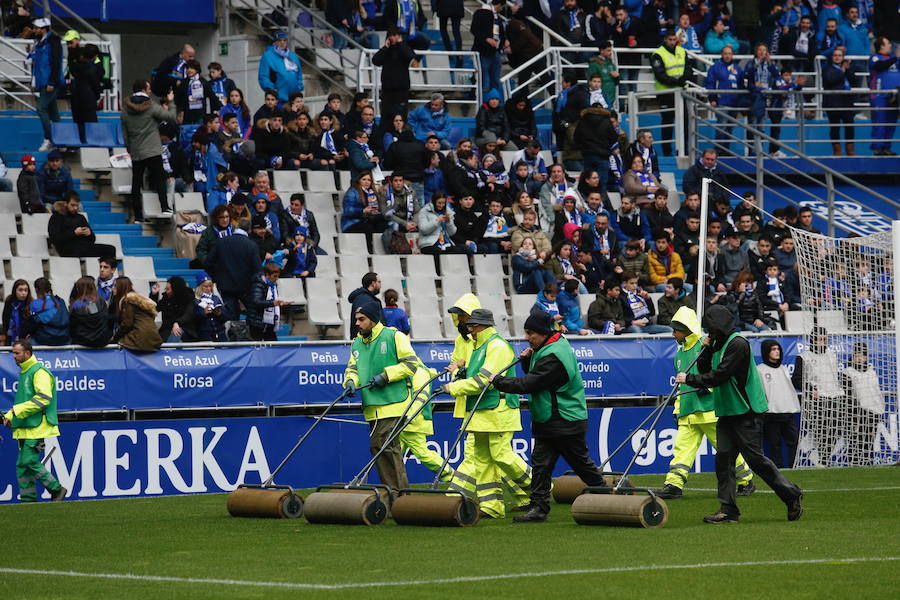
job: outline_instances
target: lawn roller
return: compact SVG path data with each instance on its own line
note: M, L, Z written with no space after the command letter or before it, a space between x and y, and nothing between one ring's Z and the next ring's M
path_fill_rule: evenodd
M349 390L345 390L329 404L297 442L271 475L261 484L242 484L229 494L227 500L227 508L232 517L272 518L297 518L302 515L304 506L303 498L288 485L277 485L273 483L274 478L334 406L349 395ZM364 389L367 385L356 389Z
M410 488L399 490L399 496L394 502L391 510L394 521L401 525L438 526L450 526L463 527L474 526L479 520L479 504L457 491L438 489L440 477L447 465L453 448L457 447L466 431L467 427L485 394L492 386L489 384L482 390L469 414L464 421L454 442L450 447L434 480L429 488ZM521 358L517 359L501 370L500 373L504 373L520 362Z
M437 394L433 394L418 407L412 416L406 419L413 402L409 402L382 446L356 476L347 484L340 483L319 486L316 491L307 497L305 505L305 517L309 523L322 524L342 524L375 525L383 523L392 507L393 494L388 486L363 483L378 459L396 439L400 434L425 408ZM417 389L411 397L415 400L425 388L445 372L441 371Z
M594 525L631 526L647 528L663 528L668 518L668 509L664 500L657 498L653 490L649 488L629 487L628 493L643 492L648 495L622 495L624 485L631 485L627 478L637 459L649 441L650 434L656 427L666 408L676 395L679 385L676 383L664 402L650 413L653 419L645 437L616 484L611 486L584 487L583 492L572 503L572 515L576 523L583 525ZM699 352L684 372L689 371L704 352Z

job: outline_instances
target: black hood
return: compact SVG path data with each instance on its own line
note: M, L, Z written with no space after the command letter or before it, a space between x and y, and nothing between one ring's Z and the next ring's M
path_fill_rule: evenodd
M762 358L764 363L770 367L777 368L781 366L784 356L784 352L783 348L779 342L775 340L770 339L762 342L761 347ZM769 358L769 353L773 347L777 347L781 350L780 357L777 361L774 361Z
M734 320L734 316L725 306L713 305L704 313L702 324L704 329L708 332L713 343L713 350L721 349L730 334L735 331Z

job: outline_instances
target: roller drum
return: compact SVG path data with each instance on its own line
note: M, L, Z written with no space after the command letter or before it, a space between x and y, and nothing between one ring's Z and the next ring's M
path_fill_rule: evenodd
M383 523L387 515L387 506L370 491L366 494L356 493L344 493L316 492L309 495L306 500L304 508L304 515L309 523L320 524L375 525Z
M227 509L230 515L234 517L267 518L297 518L301 516L303 511L303 501L301 497L290 490L283 489L239 488L229 494L227 498Z
M557 504L572 504L574 500L582 494L585 487L588 487L578 475L564 475L553 479L552 495L554 500ZM617 485L621 477L618 475L603 475L604 485L610 487ZM628 488L634 487L628 479L622 488L616 494L628 494L632 493Z
M477 503L469 499L458 496L450 496L430 495L426 496L404 495L395 500L391 510L392 516L395 522L401 525L436 526L466 527L475 525L479 519L479 508Z
M647 496L631 496L596 494L589 493L579 496L572 504L572 515L576 523L583 525L595 525L628 526L648 528L661 528L666 524L668 516L668 508L664 501Z

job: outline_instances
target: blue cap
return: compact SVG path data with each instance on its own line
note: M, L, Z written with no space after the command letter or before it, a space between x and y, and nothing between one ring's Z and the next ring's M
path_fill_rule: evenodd
M211 276L204 271L200 271L195 277L195 288L198 287L207 281L212 281Z
M274 40L289 39L287 33L281 30L279 30L274 33Z

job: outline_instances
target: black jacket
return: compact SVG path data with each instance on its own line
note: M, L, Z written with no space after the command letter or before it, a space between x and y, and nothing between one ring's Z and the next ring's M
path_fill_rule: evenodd
M798 26L793 26L781 39L779 46L779 53L785 55L790 54L803 61L802 70L813 70L813 60L817 54L818 48L817 36L815 30L811 28L810 32L809 41L806 53L800 53L795 50L800 31ZM795 69L800 70L796 66Z
M701 184L703 178L710 178L723 186L728 187L728 181L718 166L712 169L705 168L699 160L685 172L682 181L682 191L684 194L697 193L701 193ZM721 198L727 197L726 192L720 187L716 185L709 185L710 205L712 206L714 200Z
M396 142L392 143L384 157L384 167L393 171L393 173L403 175L405 179L415 182L423 181L424 170L426 166L427 155L424 143L416 138L411 131L403 131ZM426 200L420 198L419 202Z
M48 223L48 233L50 241L60 256L80 256L82 251L88 251L93 245L96 238L92 230L91 234L87 236L78 236L74 232L77 227L89 227L87 219L80 213L73 215L63 212L54 211Z
M281 220L280 229L282 233L284 243L291 243L294 237L293 233L296 227L299 225L290 212L291 211L284 211L281 216ZM306 213L308 228L308 239L312 240L317 248L321 238L317 225L314 213L307 208ZM323 254L321 251L316 254Z
M280 241L275 239L272 233L267 231L262 238L252 234L248 237L258 246L259 257L260 261L264 261L267 254L274 254L279 247Z
M475 135L476 139L481 137L485 131L491 131L499 138L509 141L509 126L506 112L503 106L491 109L486 102L478 109L476 116L476 131Z
M351 303L350 318L351 325L350 338L355 339L358 330L355 325L355 315L358 308L369 303L376 303L381 311L382 305L381 301L378 297L367 290L366 288L360 287L350 293L347 300Z
M212 277L219 291L224 294L243 295L247 293L253 280L258 277L261 271L261 264L257 245L245 235L236 234L218 240L208 255L205 264L205 269Z
M499 47L501 50L506 39L505 25L501 22L499 30L499 46L496 48L488 44L486 40L493 38L493 30L495 15L494 11L490 8L480 8L473 13L470 31L473 37L473 44L472 49L477 52L486 57L494 57L497 53Z
M184 118L183 123L187 124L199 122L206 113L218 113L222 105L218 98L213 91L209 83L204 77L200 76L198 81L202 84L204 98L202 107L195 109L189 108L189 90L190 88L188 79L182 80L179 85L175 88L175 103L179 113L184 113Z
M826 90L843 90L845 82L851 87L855 87L856 78L853 73L853 69L849 68L845 71L832 65L829 59L829 64L822 64L822 87ZM840 94L823 94L822 103L823 108L852 108L855 95L851 94L842 93Z
M194 294L185 294L180 298L157 293L149 296L156 305L158 311L162 317L162 323L159 330L160 336L164 343L171 334L173 325L177 322L183 331L182 341L186 342L197 341L196 328L194 321Z
M274 306L274 301L266 299L268 292L268 285L263 279L262 275L257 275L250 284L250 289L248 294L245 298L246 309L246 321L248 326L262 328L266 325L263 319L265 309Z
M656 81L665 85L680 87L684 87L693 74L693 61L690 56L686 56L684 69L682 75L678 77L673 77L667 74L665 64L660 56L654 53L650 58L650 64L654 78ZM667 50L663 46L663 52Z
M20 208L23 214L33 214L37 212L45 212L44 206L39 189L36 172L27 171L23 169L18 176L16 184L16 189L20 204Z
M709 332L712 342L711 349L704 350L698 359L697 366L700 374L687 374L686 384L698 388L708 388L720 386L733 379L740 393L746 398L747 365L755 363L749 342L742 336L735 337L728 345L723 354L719 365L714 371L711 365L713 353L723 347L728 338L735 330L732 314L725 307L713 305L704 313L703 326Z
M76 61L70 65L70 72L72 79L69 89L73 114L73 118L76 122L92 116L96 118L97 103L102 92L101 83L103 74L99 63Z
M518 136L528 136L534 139L538 137L535 114L529 105L526 105L525 110L521 111L516 110L515 105L518 99L514 97L506 104L505 108L507 119L507 124L510 136L520 149L522 145ZM511 168L514 165L506 165Z
M611 153L611 147L617 140L617 135L610 118L610 111L597 107L584 110L574 132L574 138L584 155L596 155L604 159L608 159Z
M464 4L463 0L436 0L433 4L436 14L441 17L458 18L462 18L464 15Z
M382 68L381 75L382 90L386 92L401 92L410 90L409 63L416 58L416 54L405 41L389 47L384 46L378 50L372 58L373 64Z
M455 234L450 238L457 244L463 245L466 241L480 242L485 231L485 222L475 213L474 209L465 210L459 205L454 212L454 223L457 229Z
M152 85L152 92L158 97L163 98L167 95L168 91L176 86L179 80L170 77L169 74L174 68L177 63L181 60L180 53L176 53L162 60L153 74Z
M260 126L255 127L250 135L250 139L254 141L256 145L255 155L266 162L267 166L272 167L272 161L273 157L284 157L290 155L290 149L292 142L285 127L278 131L270 130L267 121L265 124L259 123Z
M106 301L98 297L97 300L86 305L79 305L76 301L70 308L70 327L71 343L94 348L105 347L109 342L113 334L108 314L108 306Z

